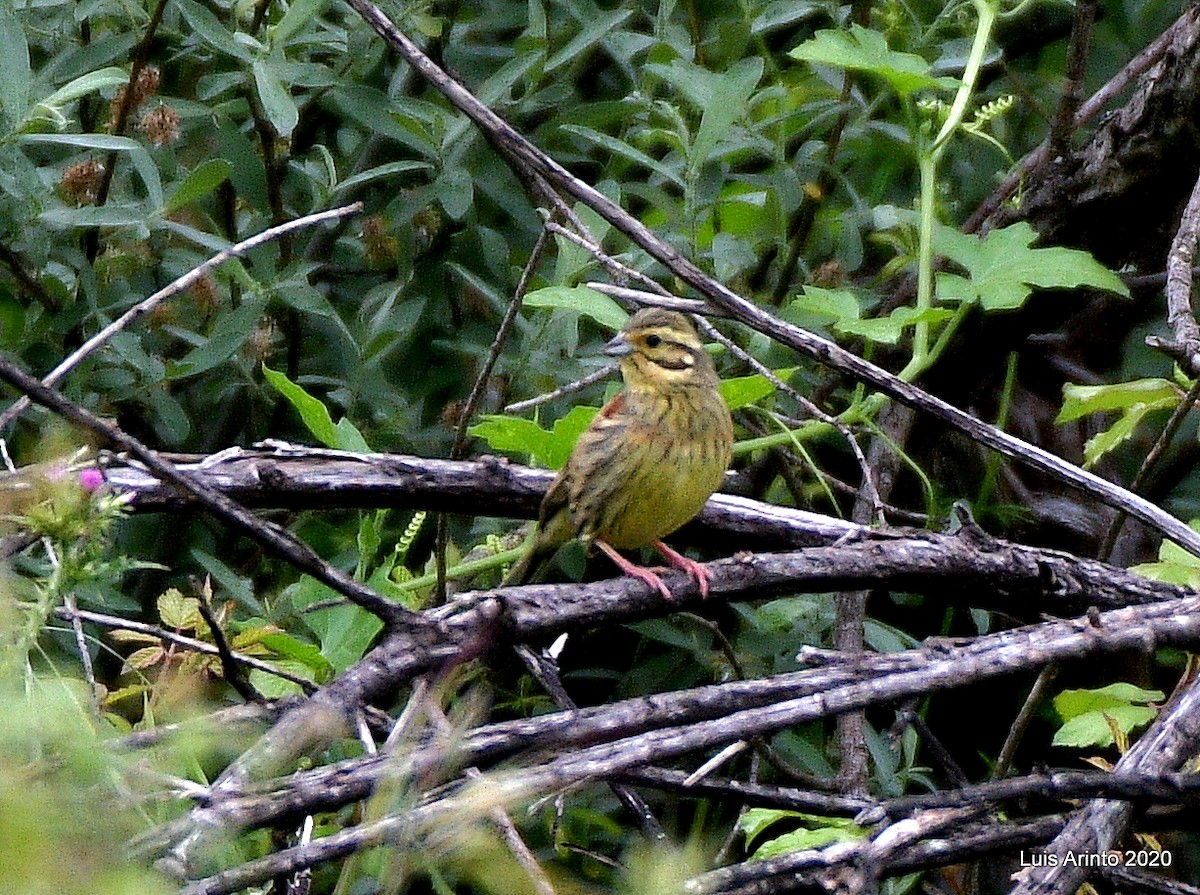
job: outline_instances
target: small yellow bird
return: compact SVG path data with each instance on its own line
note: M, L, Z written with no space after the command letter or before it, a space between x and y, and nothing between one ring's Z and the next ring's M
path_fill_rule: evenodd
M626 560L617 550L654 545L672 565L694 577L703 596L708 594L709 575L703 565L674 551L660 540L691 520L719 487L732 456L733 430L730 413L718 390L719 378L690 320L680 313L649 307L634 314L622 331L605 346L604 353L619 358L625 388L603 407L584 433L540 505L538 531L528 550L505 577L504 585L522 583L565 542L578 537L589 551L596 545L625 573L658 589L669 600L672 595L657 573Z

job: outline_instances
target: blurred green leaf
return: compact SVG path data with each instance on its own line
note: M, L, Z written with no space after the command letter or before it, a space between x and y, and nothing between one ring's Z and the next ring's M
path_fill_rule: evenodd
M299 119L299 111L273 60L257 58L251 66L258 95L266 116L280 137L286 138L291 135Z
M789 55L796 59L816 64L829 65L874 74L883 78L903 97L920 90L935 89L954 90L959 82L951 78L932 76L930 64L920 56L891 50L882 34L852 23L848 31L834 30L817 31L813 38L792 50Z
M776 388L772 382L760 374L747 375L749 376L728 378L721 381L720 392L731 410L737 410L747 405L752 404L774 393ZM778 378L785 382L800 368L790 367L772 371Z
M24 117L29 101L31 86L31 72L28 46L23 31L22 24L13 7L8 4L0 4L0 137L10 133Z
M570 455L575 443L597 413L599 408L576 406L555 423L551 431L544 430L535 422L521 418L501 416L487 416L468 431L472 436L484 439L493 450L531 457L536 464L554 469L560 467Z
M629 316L612 298L583 286L566 287L558 286L551 286L529 292L523 299L522 304L527 307L560 309L573 311L589 317L612 331L618 331L623 327Z
M167 199L161 213L169 214L187 206L210 193L228 179L231 166L229 162L223 159L212 159L198 165L175 189Z
M364 453L371 453L370 449L360 431L344 418L335 425L325 405L298 385L292 382L283 374L269 368L264 364L262 368L267 382L287 400L300 415L308 431L328 448Z

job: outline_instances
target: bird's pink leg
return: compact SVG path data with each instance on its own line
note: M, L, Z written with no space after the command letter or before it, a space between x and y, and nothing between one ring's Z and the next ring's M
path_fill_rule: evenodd
M668 600L674 600L673 595L659 576L649 569L639 566L625 558L615 549L603 541L597 538L592 542L613 561L622 571L626 575L637 579L655 588Z
M702 598L707 598L709 589L710 574L703 564L682 555L671 548L661 540L655 540L652 545L670 562L671 566L686 573L696 581Z

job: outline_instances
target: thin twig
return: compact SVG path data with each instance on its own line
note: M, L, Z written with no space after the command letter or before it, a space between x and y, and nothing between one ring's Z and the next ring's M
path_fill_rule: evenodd
M579 392L598 382L610 377L619 368L614 364L607 364L599 369L575 381L553 391L525 400L506 405L503 409L505 413L519 413L524 411Z
M202 617L208 626L221 663L224 678L245 701L255 703L265 703L265 698L251 685L235 655L229 645L219 619L211 607L210 600L212 591L210 578L206 578L204 585L197 599L197 606Z
M1049 135L1049 152L1052 157L1065 155L1069 151L1071 136L1079 125L1078 116L1081 91L1090 49L1092 30L1098 4L1097 0L1080 0L1076 3L1068 53L1064 88Z
M108 443L137 457L156 477L169 482L190 495L200 504L263 546L285 558L292 564L394 626L416 621L415 614L382 596L325 561L295 535L275 523L260 519L216 489L180 473L173 464L110 421L101 418L47 386L9 361L0 358L0 378L61 416L95 433Z
M67 622L76 619L115 630L127 630L154 637L206 655L219 655L218 649L212 644L168 630L159 626L96 612L63 606L54 613ZM308 694L318 689L313 682L276 667L260 659L231 651L233 661L243 666L264 672L296 684Z
M1116 96L1126 89L1135 80L1160 61L1164 52L1183 34L1192 32L1200 15L1200 10L1190 6L1175 23L1132 59L1104 85L1078 108L1074 118L1074 127L1078 128L1092 119ZM974 212L963 228L964 232L975 233L992 220L998 210L1013 194L1029 174L1053 158L1050 149L1050 141L1046 140L1022 159L1016 170L1005 179Z
M491 375L507 341L533 277L540 264L545 249L549 241L548 229L543 228L530 254L516 288L495 335L484 363L479 372L465 404L461 410L449 456L451 460L460 460L465 456L468 443L467 432ZM446 513L440 513L437 517L435 545L435 566L436 572L435 601L440 604L446 600L446 550L447 542Z
M599 191L570 174L561 164L546 155L433 62L370 0L346 0L349 5L437 90L470 118L514 165L537 171L548 182L588 206L685 283L753 329L856 380L870 385L885 395L921 411L966 434L971 439L1133 515L1195 554L1200 556L1200 535L1156 505L1017 437L989 425L828 340L777 318L708 276L680 252Z
M1136 475L1129 485L1129 490L1138 494L1150 473L1177 433L1187 415L1200 400L1200 374L1195 382L1173 411L1171 416L1156 439L1154 444L1143 460ZM1097 558L1107 562L1115 546L1118 535L1127 517L1125 513L1118 511L1109 527Z
M43 378L42 383L48 386L55 384L112 337L163 302L193 285L214 269L232 258L238 257L293 231L358 213L362 208L362 202L308 215L268 229L221 251L131 308L84 343ZM22 397L0 415L0 432L29 406L29 398Z
M1004 779L1013 763L1017 749L1026 731L1051 684L1057 676L1058 667L1055 663L1046 666L1041 670L1008 733L998 756L992 775L992 779Z

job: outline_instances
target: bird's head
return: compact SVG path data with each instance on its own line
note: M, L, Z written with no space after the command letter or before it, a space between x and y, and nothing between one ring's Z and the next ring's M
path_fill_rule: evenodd
M715 387L719 381L712 362L688 317L681 313L658 308L645 308L632 315L620 333L605 346L604 353L619 358L622 373L627 387L634 391L667 391L697 387Z

